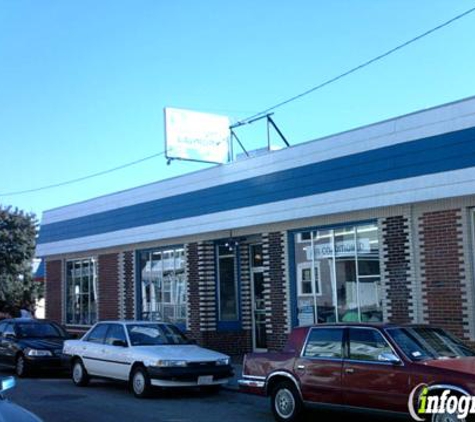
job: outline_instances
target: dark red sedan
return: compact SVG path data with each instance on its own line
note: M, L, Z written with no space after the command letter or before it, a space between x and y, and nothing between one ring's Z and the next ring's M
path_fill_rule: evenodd
M245 356L243 367L243 378L239 381L241 390L270 395L273 414L278 421L287 422L297 420L305 407L346 408L407 415L410 411L411 394L414 390L413 414L418 418L417 411L420 404L420 393L435 397L448 390L451 395L468 397L475 394L475 352L443 329L423 325L359 324L334 324L295 328L292 332L283 353L254 353ZM419 419L437 422L470 420L467 416L460 418L461 414L445 411L441 413L433 414Z

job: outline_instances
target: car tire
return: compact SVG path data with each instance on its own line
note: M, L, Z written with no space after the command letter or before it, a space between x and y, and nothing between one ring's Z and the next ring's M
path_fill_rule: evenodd
M151 392L151 383L149 375L146 369L142 366L136 366L133 370L131 375L130 382L131 388L133 393L135 397L140 398L146 398L150 396Z
M281 381L273 389L271 395L271 409L275 419L279 422L291 422L298 421L303 412L303 403L297 390L293 383L289 381Z
M73 362L71 369L71 375L73 383L77 386L82 387L87 386L89 382L90 378L81 360L76 358Z
M23 354L19 354L16 358L15 363L15 373L19 378L23 378L28 376L30 371L28 365L28 364Z

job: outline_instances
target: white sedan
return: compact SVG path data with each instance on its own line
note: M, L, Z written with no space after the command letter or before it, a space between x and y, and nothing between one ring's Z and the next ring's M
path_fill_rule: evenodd
M198 386L214 389L226 383L234 375L229 356L198 346L186 338L182 332L172 324L161 322L127 321L128 322L104 321L96 324L79 340L69 340L64 343L63 354L70 363L72 371L72 380L78 387L87 385L91 377L101 377L129 381L135 397L145 397L149 395L152 386L165 387L191 387Z

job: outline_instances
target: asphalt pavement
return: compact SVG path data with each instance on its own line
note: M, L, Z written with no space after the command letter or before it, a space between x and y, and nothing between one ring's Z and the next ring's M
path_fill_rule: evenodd
M17 380L17 386L5 394L9 399L35 413L46 422L120 422L124 421L139 422L224 422L269 422L273 421L268 398L245 394L235 390L238 373L230 386L215 394L194 389L172 390L156 390L150 399L138 399L133 396L125 383L102 380L93 380L88 387L76 387L67 375L62 376L42 374L33 378ZM374 417L343 412L322 412L310 411L304 421L321 421L338 420L354 422L390 422L388 418ZM0 376L11 375L11 372L1 371Z

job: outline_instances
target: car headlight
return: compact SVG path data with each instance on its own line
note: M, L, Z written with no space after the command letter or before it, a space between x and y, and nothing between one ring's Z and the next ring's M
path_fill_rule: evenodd
M156 366L161 367L186 367L187 365L187 361L183 360L160 360L156 362Z
M27 356L37 357L52 356L52 352L48 350L29 349L28 349L26 353Z
M219 366L225 366L230 364L230 358L222 358L224 359L219 359L216 361L216 365Z

